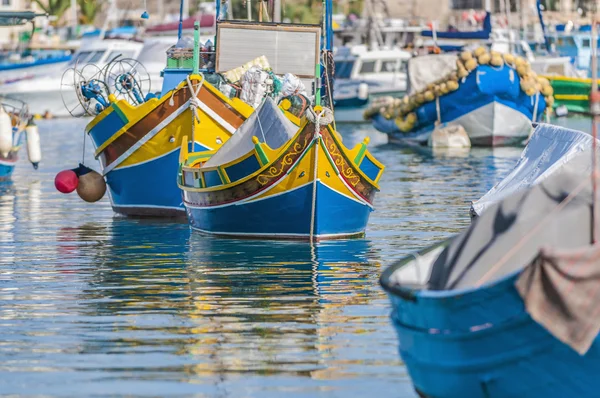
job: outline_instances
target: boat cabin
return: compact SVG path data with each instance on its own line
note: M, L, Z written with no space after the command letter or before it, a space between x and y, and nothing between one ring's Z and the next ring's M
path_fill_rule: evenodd
M334 59L335 63L335 75L336 79L362 80L379 80L386 79L393 80L401 74L405 75L408 61L411 57L410 52L399 50L381 50L369 51L364 47L357 46L351 49L343 48L339 49Z

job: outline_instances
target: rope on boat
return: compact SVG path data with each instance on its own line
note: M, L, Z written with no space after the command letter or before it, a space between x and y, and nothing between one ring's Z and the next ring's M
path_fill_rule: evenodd
M332 76L335 76L335 64L333 61L333 56L331 52L324 52L322 55L322 61L324 65L325 80L327 85L327 89L328 103L333 109L334 101L332 90L331 80L329 77L329 68L333 69L331 72ZM338 131L337 130L335 122L335 118L333 118L333 124L334 130Z
M192 150L194 149L195 141L195 126L196 122L200 123L200 119L198 113L198 109L201 105L201 103L197 96L198 96L204 82L204 75L201 75L201 79L199 83L195 89L188 75L186 78L188 87L190 91L190 97L189 104L190 102L189 108L193 115L191 128L192 132L191 134Z
M322 111L318 114L310 107L306 110L305 115L309 121L315 124L315 131L320 132L320 127L324 125L328 125L334 122L334 118L333 111L326 107L322 107Z
M535 122L537 119L537 113L539 98L539 92L537 92L535 98L533 115L532 122Z
M310 239L311 243L314 239L314 228L316 212L316 198L318 162L318 145L321 138L320 130L322 125L328 125L332 123L334 119L333 113L331 109L324 107L322 107L321 111L317 114L313 108L308 108L305 114L308 120L315 124L315 131L313 140L313 144L315 147L315 158L313 170L313 187L311 209Z

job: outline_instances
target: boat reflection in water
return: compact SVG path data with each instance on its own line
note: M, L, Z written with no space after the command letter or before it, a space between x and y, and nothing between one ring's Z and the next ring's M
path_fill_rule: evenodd
M354 335L361 341L369 339L364 325L374 321L352 307L368 305L374 299L383 299L374 282L380 265L368 259L375 256L368 240L333 241L317 245L301 242L268 242L212 238L190 233L187 224L166 224L141 220L114 218L109 228L110 239L96 249L97 267L79 302L85 318L100 316L111 324L110 333L94 333L94 338L85 340L83 351L98 353L115 353L119 356L100 360L99 366L114 367L121 360L132 365L131 375L137 379L155 375L159 378L174 377L203 384L194 391L213 393L213 384L220 385L226 375L252 377L288 373L312 379L340 379L353 369L348 358L354 351L332 341L334 335L343 334L343 343ZM152 367L147 367L143 354L153 356ZM379 320L384 322L386 315L383 311Z

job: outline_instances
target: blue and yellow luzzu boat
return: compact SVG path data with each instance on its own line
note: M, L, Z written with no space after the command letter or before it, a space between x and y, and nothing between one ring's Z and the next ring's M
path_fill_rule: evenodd
M253 112L253 108L237 98L229 99L213 86L205 81L203 75L191 75L189 79L180 83L176 88L159 98L153 98L135 107L125 100L116 100L114 96L109 96L109 104L86 128L96 148L95 155L100 161L106 180L113 209L117 213L132 216L185 216L181 193L175 180L179 158L179 150L183 137L194 137L194 144L187 144L196 151L213 151L219 148ZM194 117L191 107L193 102L198 118ZM193 95L191 85L198 95Z
M268 97L230 140L217 151L188 153L185 138L181 150L181 169L178 184L183 191L184 203L192 228L209 234L245 237L262 237L278 239L323 239L363 235L373 206L373 201L384 166L377 161L366 148L368 139L349 151L342 145L341 139L331 126L333 119L330 114L321 118L314 116L314 112L321 112L320 108L308 111L301 120L285 114Z

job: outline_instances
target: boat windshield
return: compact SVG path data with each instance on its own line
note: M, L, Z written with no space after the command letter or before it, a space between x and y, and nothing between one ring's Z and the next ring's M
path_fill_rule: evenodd
M88 61L88 63L94 63L100 61L105 52L106 51L98 51L94 52Z
M83 52L76 53L73 57L69 64L73 65L77 62L81 63L85 63L92 53L91 51L81 51Z
M120 55L121 60L122 59L127 58L134 58L135 56L135 52L131 50L114 50L116 51L111 51L106 61L106 62L110 62L111 61L116 57Z
M335 76L336 78L345 79L350 79L351 77L352 71L354 64L354 60L338 60L340 61L335 61Z

